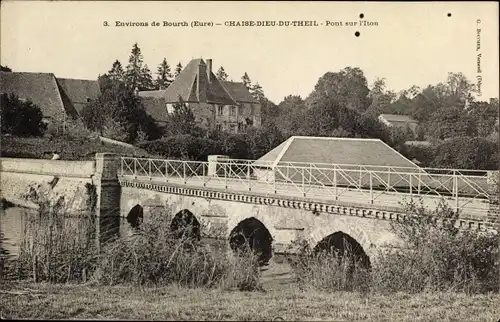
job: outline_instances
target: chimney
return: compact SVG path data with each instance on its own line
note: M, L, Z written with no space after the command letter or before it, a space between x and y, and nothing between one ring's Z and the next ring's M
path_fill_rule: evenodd
M207 98L207 89L208 85L207 74L207 66L201 59L198 67L197 84L197 94L199 102L206 102Z
M207 59L207 71L208 81L209 83L213 80L211 78L212 70L212 59Z

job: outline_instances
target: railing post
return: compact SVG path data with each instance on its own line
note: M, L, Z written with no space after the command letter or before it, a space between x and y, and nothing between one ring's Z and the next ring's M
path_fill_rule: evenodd
M137 160L138 159L134 158L134 178L137 178Z
M205 188L206 184L206 176L205 165L206 165L203 161L202 166L202 175L203 185Z
M228 180L227 175L227 167L228 163L223 163L224 169L225 185L225 189L229 188L228 187L227 178Z
M247 173L248 187L248 191L251 191L251 180L250 161L248 161L247 164Z
M372 204L374 203L373 194L373 186L372 177L372 173L370 170L369 174L370 184L370 203Z
M413 174L409 173L409 177L410 189L410 198L414 198L412 196L412 190L413 192L412 185L412 175Z
M122 156L120 159L121 160L120 163L121 170L120 171L121 176L125 175L124 174L124 170L123 166L124 160Z
M309 185L313 184L312 183L312 164L310 164L309 167Z
M274 191L275 195L277 193L276 180L276 167L273 167L273 181Z
M417 194L420 195L421 193L421 184L422 180L421 175L421 169L419 172L418 188Z
M148 166L149 170L148 168L149 172L148 174L149 176L149 180L152 180L151 165L152 161L150 158L148 161Z
M168 179L168 161L165 160L165 178L166 182L170 181Z
M305 169L303 166L302 171L302 192L304 197L306 196L305 187Z
M337 170L335 165L334 168L334 186L335 196L335 200L338 200L338 194L337 177Z
M186 161L182 161L183 163L183 174L184 184L186 184Z
M390 179L391 175L390 172L391 168L388 168L388 174L387 185L389 190L391 187Z

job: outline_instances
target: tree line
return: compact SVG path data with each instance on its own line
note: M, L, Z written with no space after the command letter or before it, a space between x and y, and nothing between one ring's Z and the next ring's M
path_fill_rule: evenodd
M204 159L208 153L223 153L235 157L251 159L258 158L292 135L374 138L379 138L411 159L416 159L426 166L497 169L498 117L499 100L495 98L488 101L479 101L474 98L475 86L461 73L449 73L445 81L422 89L413 86L398 93L387 89L385 79L379 77L370 87L362 69L355 67L347 67L337 72L326 72L318 81L309 95L304 98L297 95L289 95L277 104L268 99L258 81L254 84L246 71L240 81L248 88L253 97L262 104L262 127L258 129L250 127L244 133L236 134L222 133L215 128L205 129L198 127L192 110L181 100L175 105L166 125L160 128L152 117L146 113L143 103L133 91L167 88L182 69L182 63L178 63L173 77L166 58L160 63L154 81L136 42L130 52L129 63L124 69L117 59L108 72L99 76L101 95L87 104L81 114L85 126L89 129L115 139L140 145L152 152L156 151L166 157ZM419 122L416 133L409 128L388 127L377 119L380 114L394 114L410 116ZM229 76L222 65L215 74L221 80L227 80ZM427 141L426 145L407 145L407 141ZM208 149L193 149L186 145L199 146L203 143ZM166 149L166 141L170 147L179 147Z

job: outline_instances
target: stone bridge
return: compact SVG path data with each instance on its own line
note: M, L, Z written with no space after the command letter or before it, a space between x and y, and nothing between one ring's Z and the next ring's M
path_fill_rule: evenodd
M110 227L116 220L115 209L119 209L120 217L134 226L140 224L140 219L148 220L153 212L166 212L172 219L172 225L190 222L197 228L201 237L220 239L231 245L232 249L242 243L241 237L249 239L254 247L259 249L268 256L294 250L288 247L296 240L304 241L312 247L345 247L345 242L349 242L355 251L373 260L381 249L400 246L399 239L391 230L391 222L402 220L406 216L402 201L420 200L425 207L434 208L440 201L460 215L454 224L463 229L481 231L493 231L498 215L496 194L492 192L487 173L478 174L465 173L455 170L435 172L385 168L384 169L333 165L289 164L274 166L249 160L232 160L201 162L128 158L109 154L98 155L96 163L99 174L99 187L98 210L101 220L101 227Z

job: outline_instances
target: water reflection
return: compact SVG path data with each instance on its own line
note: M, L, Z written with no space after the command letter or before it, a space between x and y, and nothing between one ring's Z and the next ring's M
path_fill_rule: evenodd
M19 247L22 239L23 227L25 227L26 222L29 218L37 215L37 211L29 209L16 207L11 207L13 208L0 209L0 226L1 250L5 257L9 258L17 256L19 252Z
M0 257L9 259L16 258L19 254L21 244L26 235L33 235L33 229L46 229L48 225L56 224L61 230L62 226L76 228L83 236L85 234L84 230L88 231L95 228L95 224L87 219L84 219L82 215L78 216L65 216L63 221L55 220L51 220L46 216L40 216L36 210L18 207L13 207L5 209L0 209ZM115 220L111 223L115 226L120 222L119 233L121 236L128 234L129 228L126 220ZM118 233L118 229L114 228L113 231ZM101 223L103 227L108 226Z

